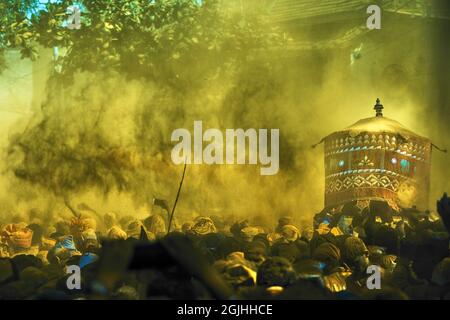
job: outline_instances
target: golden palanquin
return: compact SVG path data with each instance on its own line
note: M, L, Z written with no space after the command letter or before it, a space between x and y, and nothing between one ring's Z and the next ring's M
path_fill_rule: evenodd
M324 138L325 150L325 207L332 206L355 200L385 200L394 208L415 206L425 209L428 204L430 177L430 165L432 145L430 140L418 135L404 127L396 121L383 116L381 111L383 108L378 99L374 109L377 111L375 117L363 119L343 130L331 134Z

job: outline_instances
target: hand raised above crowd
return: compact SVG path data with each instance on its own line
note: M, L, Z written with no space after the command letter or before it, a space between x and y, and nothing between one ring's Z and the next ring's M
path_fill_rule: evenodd
M442 198L441 199L437 201L437 210L442 219L443 223L445 226L448 232L450 233L450 199L447 195L447 193L444 193Z

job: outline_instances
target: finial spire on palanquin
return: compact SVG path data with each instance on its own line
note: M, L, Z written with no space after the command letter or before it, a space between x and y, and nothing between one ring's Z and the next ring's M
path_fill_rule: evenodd
M427 138L419 135L406 128L398 122L382 115L383 105L378 97L374 108L376 116L363 119L344 129L331 133L323 139L325 152L325 206L329 207L344 204L351 201L385 200L393 207L410 207L414 205L424 210L428 204L431 163L431 141Z
M383 116L382 111L382 109L384 109L383 105L380 103L380 99L378 97L376 100L376 103L374 107L374 110L376 110L376 115L377 117L381 117Z

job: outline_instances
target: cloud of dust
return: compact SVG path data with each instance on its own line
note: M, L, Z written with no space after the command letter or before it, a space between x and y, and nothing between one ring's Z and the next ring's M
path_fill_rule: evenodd
M312 215L322 209L324 185L323 152L320 146L313 150L311 146L327 134L352 124L361 118L373 116L372 107L377 97L381 98L390 117L423 134L433 133L423 121L418 99L412 92L417 86L421 86L425 80L412 80L396 91L376 79L380 65L401 60L409 71L416 61L412 58L406 61L402 60L412 49L423 50L418 43L411 45L416 48L391 49L380 58L373 55L363 56L357 67L350 67L349 50L358 43L352 43L345 47L334 50L310 50L293 54L285 48L269 52L260 52L256 60L231 66L236 72L218 75L204 68L210 61L196 60L197 82L182 92L162 86L156 81L127 78L120 73L84 72L75 74L72 86L61 88L50 81L46 98L41 110L32 116L26 126L16 127L10 141L3 179L14 196L3 202L2 212L21 213L33 207L39 207L43 211L69 215L60 198L68 195L74 203L84 202L100 212L110 211L142 217L149 213L151 197L167 199L171 205L174 200L183 168L171 163L170 153L174 144L170 140L172 131L178 128L186 128L192 132L194 120L203 120L203 130L210 128L269 128L280 128L280 172L273 176L260 176L259 166L241 165L189 165L178 206L178 216L188 218L197 215L222 215L227 218L251 218L262 224L273 224L281 215L293 215L297 222L309 223ZM290 35L314 42L314 35L300 29Z

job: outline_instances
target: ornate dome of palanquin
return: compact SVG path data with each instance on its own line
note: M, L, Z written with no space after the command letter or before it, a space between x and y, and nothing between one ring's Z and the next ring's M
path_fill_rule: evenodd
M393 208L417 206L419 208L426 208L428 203L430 166L432 144L430 140L407 129L397 121L384 117L382 113L383 107L378 98L375 106L376 116L360 120L346 129L332 133L323 139L325 144L325 207L334 206L351 201L386 200Z

